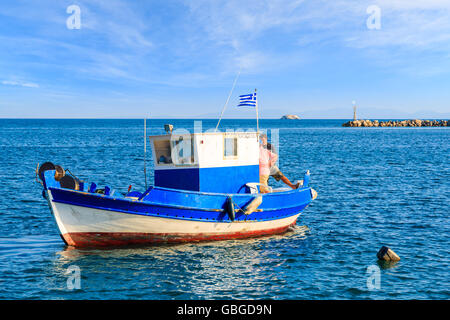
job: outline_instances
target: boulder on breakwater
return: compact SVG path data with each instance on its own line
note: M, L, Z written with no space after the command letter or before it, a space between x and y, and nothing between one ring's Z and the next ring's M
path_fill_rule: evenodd
M344 127L443 127L450 126L450 120L423 120L415 119L413 120L396 120L398 121L391 120L387 121L369 120L359 120L349 121L341 125Z

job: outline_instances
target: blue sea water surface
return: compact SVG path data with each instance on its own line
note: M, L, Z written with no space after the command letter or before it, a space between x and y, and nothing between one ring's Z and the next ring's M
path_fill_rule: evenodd
M110 249L76 249L64 246L46 202L41 196L42 188L35 180L35 169L38 162L50 161L62 165L81 178L102 185L109 185L123 192L132 184L134 190L144 189L143 162L143 120L16 120L0 119L0 299L450 299L450 221L449 217L450 181L450 130L446 128L341 128L342 120L261 120L260 127L274 133L279 132L280 169L292 180L299 179L308 168L311 172L311 183L318 193L318 197L299 218L297 226L285 234L254 239ZM162 134L164 123L173 123L176 128L193 128L194 120L148 120L147 134ZM396 264L377 263L376 252L384 245L391 247L402 259ZM255 128L254 120L222 120L222 129ZM73 266L79 268L81 276L80 289L70 290L67 285ZM203 120L203 130L215 127L216 120ZM148 160L148 180L153 182L152 163ZM379 282L374 281L379 267ZM271 179L272 186L282 186Z

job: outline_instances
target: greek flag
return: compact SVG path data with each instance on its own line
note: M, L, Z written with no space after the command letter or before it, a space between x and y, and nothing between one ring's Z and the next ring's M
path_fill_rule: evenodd
M252 107L256 107L256 93L252 93L254 94L241 95L239 96L240 100L238 107L245 106Z

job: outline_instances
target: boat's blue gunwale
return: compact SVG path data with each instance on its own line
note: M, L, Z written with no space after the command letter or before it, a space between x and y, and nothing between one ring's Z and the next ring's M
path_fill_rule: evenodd
M306 189L312 189L309 187L305 187L286 191L269 193L265 194L253 194L247 193L249 194L239 193L218 193L208 192L196 191L188 190L176 189L154 186L150 188L161 190L164 190L172 192L183 193L198 195L228 196L232 196L232 197L236 196L238 197L242 196L255 195L253 196L262 195L268 195L272 196L279 195L283 195L290 194L302 191Z

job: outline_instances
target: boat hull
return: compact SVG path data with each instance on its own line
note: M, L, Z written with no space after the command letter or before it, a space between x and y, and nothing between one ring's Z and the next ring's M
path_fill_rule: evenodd
M48 194L49 205L54 216L62 237L67 245L78 247L97 246L117 246L139 244L190 242L247 238L268 235L283 233L291 226L295 224L300 212L281 219L261 221L243 220L230 222L208 221L192 221L184 219L168 218L120 212L80 206L53 201L51 190Z
M49 206L58 226L61 236L67 245L78 247L95 246L116 246L123 245L201 241L247 238L252 237L282 233L295 224L298 217L313 199L313 190L308 187L294 190L264 194L229 194L197 192L156 187L151 187L138 197L126 196L112 192L107 194L93 192L85 187L75 190L61 187L60 183L54 179L54 170L44 172L44 190ZM248 216L244 211L256 197L261 197L259 204ZM235 209L234 215L230 214L229 201L233 202Z

